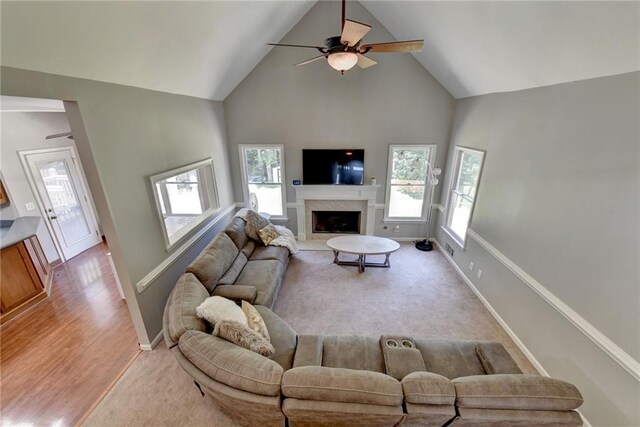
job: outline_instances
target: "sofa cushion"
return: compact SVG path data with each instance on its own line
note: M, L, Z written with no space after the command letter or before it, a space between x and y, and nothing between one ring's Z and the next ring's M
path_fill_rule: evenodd
M218 281L234 262L239 252L238 249L226 233L219 233L214 239L188 267L187 272L193 273L207 289L211 293L215 287Z
M322 366L323 338L321 335L302 335L298 337L298 343L296 348L293 367L309 366Z
M457 378L452 381L456 392L456 405L461 407L492 409L567 411L579 407L583 402L583 398L575 386L557 379L535 375L513 374L498 374L494 375L485 375Z
M263 305L269 307L272 305L281 282L284 268L283 264L278 261L272 260L267 260L263 261L250 261L247 263L236 281L235 285L255 286L257 294L254 304L259 305Z
M247 259L244 253L240 252L229 268L224 274L218 281L217 285L233 285L237 279L242 270L245 266L247 262Z
M275 354L270 358L282 366L285 371L292 367L296 350L297 338L297 332L281 318L267 307L256 305L255 308L261 316L264 321L269 332L271 343L275 349Z
M243 218L238 217L234 217L224 231L230 238L234 243L240 251L249 239L245 232L246 223Z
M424 360L427 371L439 374L451 379L465 376L478 375L484 374L485 372L475 352L478 341L464 341L440 339L415 339L414 341Z
M257 246L254 240L248 240L246 244L242 247L241 252L249 259Z
M207 331L207 323L196 315L196 309L203 301L209 297L207 290L192 273L184 273L179 279L176 285L170 295L167 305L167 324L170 337L173 342L177 342L182 335L188 330Z
M259 230L271 224L271 222L267 219L256 212L251 210L246 212L245 219L246 223L245 230L246 235L253 240L261 244L262 242L258 233Z
M188 331L179 339L179 347L183 355L198 368L213 379L231 387L253 393L270 396L276 396L280 394L280 387L283 370L281 366L272 360L219 338L200 331Z
M383 356L378 339L369 337L357 336L325 336L323 340L323 351L322 366L336 368L343 368L373 371L381 373L385 372Z
M376 372L350 369L333 368L314 366L305 366L291 369L285 372L282 379L282 393L287 397L308 400L336 402L357 403L397 406L401 405L403 400L402 388L399 381L384 374Z
M252 304L258 294L254 286L228 285L217 285L212 294L212 296L218 296L226 298L232 300L237 303L241 301L246 301Z
M288 249L283 247L269 246L256 246L254 250L249 259L249 260L253 261L266 260L276 260L286 265L287 264L290 253Z
M454 405L455 401L455 389L451 380L437 374L426 372L414 372L404 377L401 382L406 402L415 404L432 405Z
M495 342L488 342L484 343L479 343L475 349L476 354L486 374L521 374L522 372L503 346L499 343Z

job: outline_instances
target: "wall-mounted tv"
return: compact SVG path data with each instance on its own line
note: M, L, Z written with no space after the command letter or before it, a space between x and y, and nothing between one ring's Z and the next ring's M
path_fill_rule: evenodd
M363 185L364 181L364 149L303 149L303 184L308 185L324 184L347 185Z

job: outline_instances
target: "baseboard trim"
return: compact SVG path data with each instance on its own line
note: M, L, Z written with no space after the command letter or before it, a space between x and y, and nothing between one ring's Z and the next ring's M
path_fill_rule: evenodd
M439 251L452 266L461 278L478 298L494 318L500 325L541 375L548 377L550 376L542 365L531 352L493 307L455 262L453 258L446 252L435 238L429 239L433 242ZM583 427L593 427L590 423L580 411L575 411L580 414L583 422Z
M173 252L162 262L136 283L136 287L138 294L143 291L159 276L178 260L181 256L212 228L228 215L236 209L238 204L232 204L221 212L194 235Z
M152 351L163 338L163 331L160 331L157 335L151 342L150 344L140 344L140 349L143 351Z
M527 285L537 294L561 314L579 330L629 373L638 381L640 381L640 363L627 353L591 324L550 291L492 245L470 228L466 234L475 241Z
M379 236L382 237L386 237L392 240L399 242L418 241L425 240L425 238L424 236L418 237L399 237Z
M485 307L505 331L536 369L539 373L545 376L550 376L544 368L504 320L491 305L456 263L452 257L445 251L436 239L431 239L440 252L456 271L458 274L480 300Z

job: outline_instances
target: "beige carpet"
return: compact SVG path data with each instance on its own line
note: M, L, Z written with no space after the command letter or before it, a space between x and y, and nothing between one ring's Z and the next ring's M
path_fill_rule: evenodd
M409 242L391 257L392 269L368 268L362 275L353 267L333 265L333 253L325 251L305 251L292 258L274 310L301 334L352 334L378 336L383 333L401 333L421 337L433 337L492 340L502 342L523 370L528 373L535 373L533 367L438 251L418 252ZM202 398L188 375L184 373L162 342L154 351L142 353L88 418L85 426L135 426L152 425L233 426L233 422L213 405L209 398Z

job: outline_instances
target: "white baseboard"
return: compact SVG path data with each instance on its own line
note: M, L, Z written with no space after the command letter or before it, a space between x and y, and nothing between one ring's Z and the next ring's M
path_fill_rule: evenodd
M159 331L161 332L154 338L150 344L140 344L140 349L144 351L151 351L163 338L163 331Z
M470 228L467 233L468 235L530 288L545 301L555 309L587 337L623 368L628 372L638 381L640 381L640 363L616 344L589 322L581 316L564 302L492 245Z
M518 347L541 375L549 377L550 376L539 361L535 357L515 333L497 312L455 262L451 256L446 252L435 238L429 239L433 242L440 252L449 262L458 274L474 293L494 318L501 326ZM593 427L580 411L577 411L580 415L582 419L584 427Z

